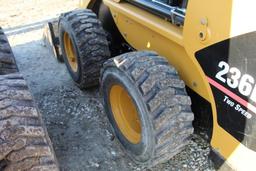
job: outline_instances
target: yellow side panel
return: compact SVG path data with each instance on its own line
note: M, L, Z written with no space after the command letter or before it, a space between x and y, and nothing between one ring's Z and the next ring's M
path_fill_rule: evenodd
M197 51L202 49L208 46L229 38L230 38L231 25L232 17L231 19L232 13L232 0L203 0L205 1L199 0L193 0L189 1L187 9L183 35L184 39L184 45L186 49L188 54L192 57ZM206 39L202 40L200 39L200 33L203 33Z
M255 2L248 0L244 1L234 0L235 1L229 0L192 0L188 5L184 29L183 31L184 41L184 46L189 56L193 56L199 50L208 46L229 38L247 33L256 30L256 24L252 21L250 16L255 16L255 6ZM213 134L211 142L212 147L217 151L225 158L227 163L234 169L239 170L255 170L256 153L246 147L238 141L231 135L218 125L217 120L216 106L215 101L212 95L210 95L210 101L212 106L214 126L213 130ZM199 34L204 33L206 39L200 40ZM211 89L208 94L212 94Z
M184 38L184 46L189 56L194 57L196 52L208 46L229 38L230 38L231 27L232 23L232 12L233 0L203 0L194 0L189 2L187 9L186 17L183 34ZM208 101L211 102L213 115L213 134L211 144L215 149L227 159L232 153L239 144L237 140L225 131L225 130L218 126L217 119L216 104L210 88L208 85L207 89L209 96ZM199 38L201 33L203 33L204 37L203 39ZM228 142L228 145L222 142Z
M105 2L110 8L115 21L120 31L123 36L132 46L138 50L152 50L156 51L161 55L167 58L170 63L175 66L179 73L181 77L186 83L186 85L193 89L201 95L207 99L209 99L209 96L206 87L208 83L204 81L204 74L195 58L188 55L184 47L183 32L182 28L173 25L169 22L162 19L156 16L127 3L116 3L110 0L106 0Z

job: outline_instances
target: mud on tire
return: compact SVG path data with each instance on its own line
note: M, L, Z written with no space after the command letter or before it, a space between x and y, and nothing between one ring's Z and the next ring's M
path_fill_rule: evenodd
M34 104L33 99L29 91L25 81L19 73L13 73L15 74L0 75L0 170L6 171L27 170L46 170L57 171L58 169L57 163L50 140L45 127L44 127L42 119Z
M13 73L17 72L17 69L15 61L13 54L13 53L9 44L8 40L1 27L0 28L0 75L6 74Z
M59 36L61 49L65 63L70 74L73 79L78 86L82 89L98 85L99 84L100 70L104 62L110 57L110 53L106 36L106 34L102 27L100 22L97 17L91 10L87 9L82 9L69 12L62 14L59 21ZM67 54L65 50L64 39L64 33L67 32L72 42L77 60L78 67L77 71L73 71L71 66L69 63Z
M128 154L137 163L144 167L151 167L166 161L178 153L181 152L189 141L193 130L192 121L194 120L194 116L191 110L191 101L185 90L185 84L179 77L175 68L169 65L165 58L159 56L153 52L142 51L144 52L132 52L118 56L105 62L101 78L101 85L104 98L104 104L105 110L112 126L116 136ZM116 85L120 85L126 89L136 106L141 124L141 139L139 143L135 144L130 142L122 133L119 129L112 112L110 101L110 95L111 88Z

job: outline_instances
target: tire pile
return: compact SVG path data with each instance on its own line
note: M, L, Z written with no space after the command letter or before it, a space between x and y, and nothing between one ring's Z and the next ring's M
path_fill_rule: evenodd
M59 169L54 151L46 129L43 123L42 118L34 102L26 82L22 76L18 71L12 50L6 37L1 27L0 28L0 171L21 171L25 170L36 171L43 171L45 170L58 171Z

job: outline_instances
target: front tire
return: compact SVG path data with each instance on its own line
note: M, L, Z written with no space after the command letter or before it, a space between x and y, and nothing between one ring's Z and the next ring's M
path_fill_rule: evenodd
M166 161L181 151L189 141L190 137L193 132L192 122L194 118L191 108L191 101L186 92L184 82L180 80L176 70L168 64L165 59L152 52L131 52L111 59L106 62L102 71L101 82L101 86L104 98L104 107L116 136L128 154L136 162L147 167L151 167Z

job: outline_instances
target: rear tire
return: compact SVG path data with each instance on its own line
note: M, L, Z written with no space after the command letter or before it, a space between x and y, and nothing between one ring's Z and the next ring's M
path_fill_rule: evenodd
M92 11L87 9L77 10L66 13L61 15L59 22L59 32L60 44L64 61L71 76L74 81L81 89L90 87L98 85L99 81L100 74L100 70L104 62L110 57L110 53L106 36L105 32L102 27L100 22ZM72 48L68 48L67 42L70 42L71 46L68 46Z
M151 167L166 161L178 153L181 152L188 143L193 132L192 122L194 118L194 116L191 110L191 101L186 92L184 82L180 79L176 70L163 58L152 52L133 52L131 53L123 54L107 61L104 65L101 77L101 88L103 93L105 110L116 136L130 157L136 162L146 167ZM141 129L137 129L137 133L140 133L140 141L131 141L123 129L119 127L121 121L117 119L115 112L118 111L118 116L123 115L120 111L125 112L123 109L129 109L131 107L125 107L117 111L115 105L118 109L121 105L112 103L121 103L123 96L120 95L119 100L113 101L112 98L112 90L117 86L121 86L129 95L136 108L138 114ZM128 118L132 116L130 111L129 114L121 118ZM131 126L133 126L134 122L131 122Z

